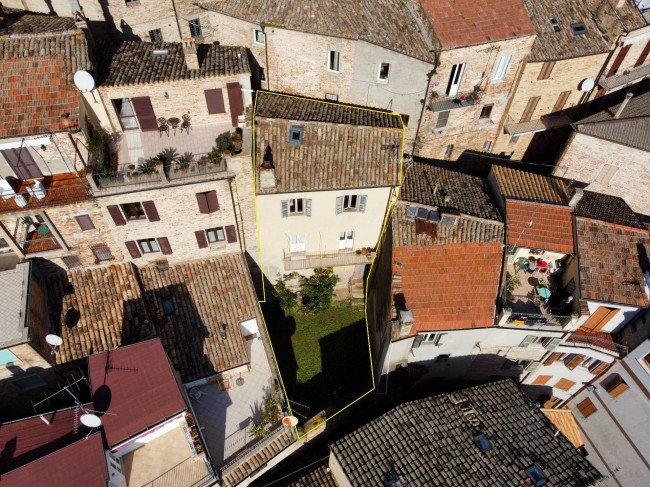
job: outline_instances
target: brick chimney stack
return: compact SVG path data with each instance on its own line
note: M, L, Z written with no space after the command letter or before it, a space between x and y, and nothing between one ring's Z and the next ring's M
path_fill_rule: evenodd
M193 70L199 70L199 65L197 53L197 49L194 38L184 38L182 42L183 51L187 68Z

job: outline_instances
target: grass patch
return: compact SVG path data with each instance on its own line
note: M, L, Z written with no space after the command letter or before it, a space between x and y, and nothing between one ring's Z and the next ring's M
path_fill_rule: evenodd
M352 389L371 379L367 335L363 305L350 306L348 302L334 302L331 308L316 315L305 315L298 310L286 313L274 302L262 304L262 309L276 357L289 399L310 405L312 414L318 412Z

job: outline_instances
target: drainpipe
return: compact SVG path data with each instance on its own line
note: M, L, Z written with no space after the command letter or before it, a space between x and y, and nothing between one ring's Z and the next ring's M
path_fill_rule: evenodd
M414 140L411 152L411 158L415 157L414 156L419 134L428 97L431 81L433 74L428 78L427 85L424 96L424 102L423 102ZM436 51L434 51L434 66L433 70L437 72L437 68L439 60L439 53Z
M171 2L174 12L174 14L178 30L179 36L179 41L182 41L183 37L181 31L178 15L176 7L175 2L174 0L171 0Z
M619 118L626 107L629 101L633 96L633 92L627 92L625 96L625 98L616 112L613 118L615 119L619 119Z
M268 44L269 40L266 34L265 29L266 25L264 21L260 22L260 27L264 35L265 48L266 70L266 76L267 90L271 92L270 79L270 71L268 57Z

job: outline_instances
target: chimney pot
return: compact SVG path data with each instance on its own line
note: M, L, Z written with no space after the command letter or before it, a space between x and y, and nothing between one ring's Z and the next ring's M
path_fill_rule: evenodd
M633 96L633 92L630 92L626 93L625 98L622 102L615 114L613 118L618 119L621 115L629 101Z
M574 188L574 191L569 202L569 206L573 208L575 208L580 200L582 199L584 192L585 191L581 188Z
M194 38L184 38L182 42L183 51L187 68L193 70L199 69L199 65L197 53L197 49Z

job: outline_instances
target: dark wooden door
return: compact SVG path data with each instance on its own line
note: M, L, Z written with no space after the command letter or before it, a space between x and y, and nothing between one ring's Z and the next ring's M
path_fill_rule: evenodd
M1 151L5 159L18 178L22 180L39 179L44 177L40 169L35 161L32 157L27 147L20 148L6 149Z
M158 131L158 125L152 105L149 97L136 97L131 99L131 102L142 131Z

